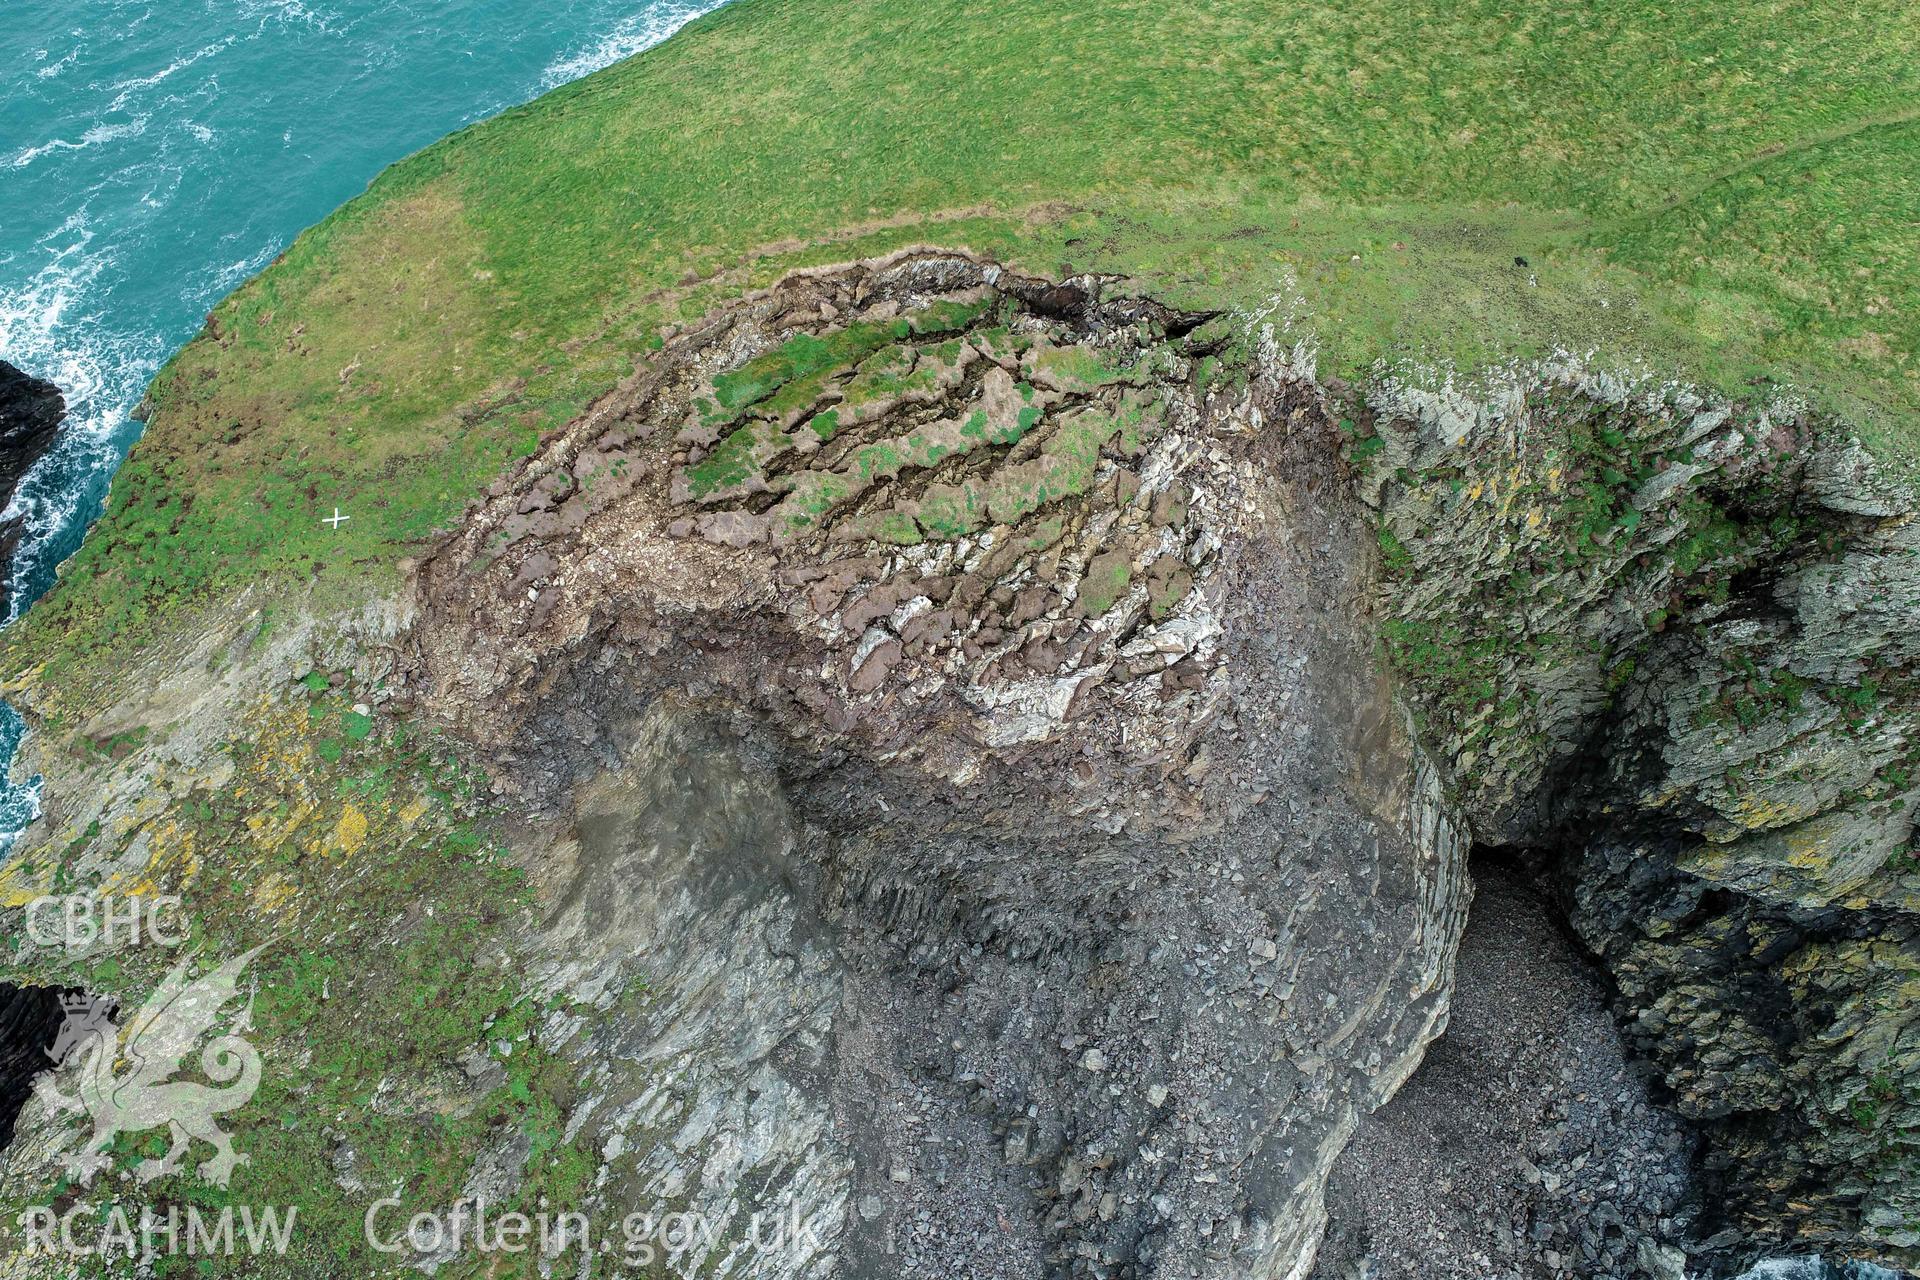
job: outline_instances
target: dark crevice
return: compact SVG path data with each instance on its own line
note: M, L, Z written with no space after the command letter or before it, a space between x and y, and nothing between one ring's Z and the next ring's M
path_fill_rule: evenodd
M1328 1194L1330 1221L1314 1280L1430 1280L1475 1275L1557 1280L1606 1275L1623 1280L1660 1280L1693 1240L1699 1215L1696 1133L1671 1108L1658 1079L1631 1051L1610 1011L1616 994L1607 974L1554 900L1558 859L1550 850L1479 845L1468 861L1476 892L1459 952L1449 1026L1399 1093L1364 1122L1334 1171Z
M1604 995L1631 1062L1643 1074L1647 1102L1665 1111L1692 1141L1690 1238L1680 1242L1703 1276L1736 1276L1763 1255L1821 1250L1825 1241L1801 1236L1786 1205L1832 1173L1798 1165L1792 1149L1808 1131L1790 1111L1736 1103L1717 1111L1683 1095L1695 1066L1689 1039L1673 1043L1635 1016L1655 1003L1636 955L1669 934L1715 939L1709 947L1694 947L1692 979L1716 983L1782 1058L1821 1022L1823 1010L1801 1007L1774 967L1808 945L1851 937L1892 936L1893 913L1771 906L1733 889L1702 880L1677 865L1680 827L1562 821L1540 846L1476 846L1470 863L1476 885L1489 874L1517 879L1535 893L1555 932L1581 960ZM1772 1196L1754 1198L1752 1162L1763 1152L1776 1152L1778 1166L1764 1176ZM1592 787L1597 764L1562 775L1561 783L1583 773ZM1679 1070L1681 1085L1670 1087L1666 1072ZM1581 900L1603 892L1605 905ZM1591 941L1581 929L1598 929Z
M60 988L27 986L0 983L0 1151L11 1143L19 1113L32 1094L34 1078L54 1065L50 1055L64 1019Z
M1567 885L1567 856L1556 849L1547 847L1488 844L1475 844L1470 853L1468 874L1477 887L1487 877L1504 877L1526 886L1541 898L1545 916L1557 935L1590 967L1594 976L1614 995L1614 984L1601 956L1592 949L1573 926L1565 893Z

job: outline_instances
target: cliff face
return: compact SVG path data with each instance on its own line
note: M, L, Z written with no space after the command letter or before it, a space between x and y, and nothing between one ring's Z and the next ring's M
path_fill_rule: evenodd
M1920 604L1920 531L1909 496L1881 479L1864 452L1789 405L1713 406L1672 387L1591 376L1568 363L1475 395L1431 396L1383 387L1354 427L1383 531L1385 638L1475 830L1485 841L1553 850L1573 924L1612 974L1630 1037L1660 1068L1679 1108L1707 1134L1707 1191L1743 1239L1868 1251L1911 1264L1920 1245L1920 1186L1913 1160L1920 1123L1920 864L1913 844L1920 717L1912 669Z
M631 384L506 479L421 570L420 659L408 692L494 754L500 779L556 800L551 830L565 905L539 943L548 983L610 1007L571 1047L595 1099L585 1131L608 1158L602 1207L667 1204L717 1214L743 1194L823 1223L825 1252L778 1275L1295 1275L1311 1262L1327 1168L1356 1121L1401 1083L1439 1027L1465 899L1464 849L1400 723L1360 614L1370 558L1317 402L1273 381L1210 381L1218 330L1090 281L1028 281L959 254L912 253L792 280L670 340Z
M10 504L21 478L51 445L65 414L65 402L57 386L32 376L0 359L0 510ZM5 611L12 589L11 562L24 530L20 517L0 519L0 574L0 614Z
M1529 1280L1587 1280L1598 1275L1637 1280L1684 1280L1706 1274L1705 1259L1690 1259L1675 1241L1692 1242L1699 1212L1693 1170L1697 1144L1683 1121L1658 1102L1658 1084L1628 1050L1609 1006L1609 986L1526 870L1496 854L1473 858L1474 902L1459 954L1446 1034L1430 1047L1419 1071L1392 1100L1364 1120L1336 1166L1328 1190L1329 1227L1316 1263L1315 1280L1525 1277Z
M44 1051L58 1022L58 1006L54 991L0 982L0 1149L12 1140L15 1117L31 1091L32 1078L48 1066ZM22 476L50 447L65 413L65 400L55 385L33 377L0 359L0 510L10 504ZM0 616L8 609L12 585L12 559L24 529L19 517L0 519Z
M16 1117L32 1091L34 1078L52 1066L48 1053L61 1022L60 992L53 989L0 983L0 1152L13 1140Z
M323 618L245 597L134 672L141 694L33 737L27 763L47 776L47 817L0 879L14 906L57 883L143 883L184 895L203 936L236 955L263 944L259 1036L280 1107L234 1113L244 1195L318 1202L352 1237L308 1242L319 1265L393 1269L454 1256L368 1254L358 1235L376 1157L418 1212L557 1203L602 1223L671 1210L715 1224L688 1264L772 1276L1304 1276L1314 1264L1329 1173L1359 1121L1404 1085L1447 1020L1473 839L1556 849L1573 922L1613 975L1629 1034L1707 1137L1708 1199L1731 1213L1693 1265L1725 1262L1790 1223L1808 1240L1902 1257L1915 1038L1905 631L1915 598L1907 509L1858 456L1788 413L1745 412L1552 364L1478 398L1324 385L1261 324L1172 310L1107 279L1030 279L966 252L915 251L795 274L658 337L628 380L514 466L383 595ZM1611 1112L1560 1139L1565 1170L1656 1170L1658 1188L1584 1187L1638 1215L1597 1253L1628 1276L1679 1271L1679 1141L1593 1159ZM80 1135L31 1103L0 1188L0 1209L44 1202ZM168 959L132 953L108 965L28 952L32 973L136 1001ZM766 1253L746 1223L804 1220L813 1245ZM438 754L431 728L484 766L484 787ZM365 1062L314 1055L338 1044L395 1046ZM478 823L502 832L498 855L476 855Z
M1317 1229L1320 1188L1353 1114L1386 1098L1439 1027L1464 898L1463 840L1553 849L1572 922L1612 975L1629 1037L1705 1137L1698 1262L1728 1264L1779 1241L1910 1258L1916 1038L1912 635L1920 584L1909 501L1861 453L1788 406L1744 407L1552 362L1473 398L1383 383L1330 393L1262 334L1231 335L1254 373L1234 372L1225 326L1076 281L1027 280L961 254L912 253L792 279L670 339L630 383L502 483L423 568L416 697L497 755L505 785L588 804L603 829L630 824L587 778L679 735L657 718L726 724L781 796L782 911L831 941L807 990L782 997L820 1047L790 1096L811 1107L809 1196L849 1199L844 1257L897 1256L937 1271L954 1255L912 1252L904 1222L958 1231L945 1213L1005 1213L1037 1191L1054 1208L994 1266L1223 1263L1222 1275L1296 1268ZM977 1193L945 1211L914 1182L920 1159L863 1118L891 1114L940 1136L938 1174ZM1439 770L1424 766L1371 659L1382 648ZM667 948L691 982L723 953L684 940ZM1330 453L1343 438L1379 547L1359 543L1368 521ZM1183 1139L1155 1137L1182 1087L1195 1098ZM1670 1237L1640 1250L1649 1275L1671 1268ZM654 1168L630 1192L653 1195L680 1175ZM1371 961L1356 938L1397 939Z

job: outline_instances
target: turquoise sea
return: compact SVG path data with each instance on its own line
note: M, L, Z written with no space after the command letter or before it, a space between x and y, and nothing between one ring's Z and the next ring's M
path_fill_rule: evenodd
M27 521L15 611L43 591L101 509L109 480L139 431L129 415L162 362L195 333L216 300L271 261L297 233L364 188L377 171L445 134L656 43L717 0L31 0L6 6L0 21L0 357L61 386L71 409L62 440L24 483L14 502ZM9 784L0 795L0 850L35 812L34 788ZM18 716L0 708L0 765L11 759L20 731Z

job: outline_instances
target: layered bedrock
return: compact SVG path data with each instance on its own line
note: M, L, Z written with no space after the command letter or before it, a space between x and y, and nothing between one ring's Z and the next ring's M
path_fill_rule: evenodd
M1428 743L1477 835L1493 843L1549 849L1559 857L1559 892L1577 931L1610 973L1629 1042L1654 1063L1680 1112L1702 1131L1706 1257L1730 1268L1764 1250L1825 1248L1909 1266L1920 1258L1920 872L1913 821L1920 794L1920 696L1913 667L1920 644L1920 530L1910 492L1883 475L1857 442L1781 394L1720 404L1656 378L1599 375L1572 361L1555 361L1466 395L1376 387L1353 427L1371 468L1362 488L1382 514L1382 630Z
M525 807L555 910L528 947L537 981L594 1010L570 1028L585 1095L571 1122L604 1157L590 1210L690 1209L726 1223L713 1265L748 1266L747 1215L794 1212L818 1226L818 1246L753 1257L755 1276L1280 1276L1304 1274L1322 1229L1325 1176L1358 1119L1397 1089L1441 1026L1466 902L1465 839L1404 725L1368 616L1375 556L1326 404L1311 384L1223 357L1237 329L1214 317L1173 312L1101 280L1031 281L961 253L922 251L792 277L664 340L629 382L503 479L416 571L420 614L406 695L490 756L499 788Z
M1471 841L1551 850L1560 905L1609 974L1629 1042L1703 1141L1695 1264L1727 1267L1780 1242L1912 1258L1920 949L1915 933L1913 615L1920 598L1910 501L1845 436L1779 396L1739 405L1558 358L1439 394L1384 376L1363 389L1316 381L1307 353L1240 319L1175 312L1108 279L1031 280L962 252L922 250L795 275L662 337L628 381L506 475L418 565L405 697L488 756L498 791L523 811L555 912L528 946L540 984L596 1010L565 1028L587 1092L572 1122L603 1155L593 1210L686 1209L736 1223L786 1209L822 1225L818 1248L756 1260L756 1275L1294 1276L1312 1266L1328 1172L1359 1117L1389 1098L1445 1024Z

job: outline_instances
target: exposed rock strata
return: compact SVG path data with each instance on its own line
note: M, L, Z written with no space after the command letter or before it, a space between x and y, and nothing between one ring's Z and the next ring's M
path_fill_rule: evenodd
M481 750L526 823L513 840L553 909L510 960L554 1010L538 1034L580 1068L568 1134L599 1154L590 1213L688 1209L728 1228L685 1264L772 1276L1301 1276L1311 1265L1327 1175L1358 1119L1398 1089L1444 1021L1466 892L1464 812L1482 835L1578 845L1567 900L1620 983L1634 1034L1715 1141L1716 1173L1744 1231L1714 1243L1724 1256L1779 1221L1897 1255L1904 1080L1862 1074L1911 1050L1910 878L1875 855L1910 812L1882 748L1908 741L1900 621L1911 613L1904 508L1847 456L1709 407L1559 369L1485 402L1382 387L1355 412L1263 337L1127 296L1111 282L1025 280L963 254L926 251L793 277L662 340L631 381L502 479L390 599L325 641L235 624L116 716L169 725L164 750L189 770L268 683L344 666ZM526 1138L507 1131L466 1178L465 1192L505 1199L526 1175ZM814 1225L817 1245L747 1258L746 1218L789 1211ZM68 787L67 819L145 804L147 776L122 770L111 795ZM1387 529L1377 549L1336 444L1343 426ZM1756 762L1762 795L1707 767L1715 753ZM90 879L125 869L91 846L73 865ZM464 1078L484 1092L497 1065L477 1053ZM1406 686L1376 660L1383 636Z
M1911 1262L1920 1254L1920 863L1913 844L1920 715L1913 674L1920 600L1920 531L1909 496L1879 476L1866 455L1789 404L1715 405L1670 386L1600 377L1566 361L1472 396L1380 388L1356 425L1383 520L1385 635L1476 831L1486 839L1564 849L1571 918L1614 976L1631 1038L1657 1062L1683 1113L1705 1128L1710 1195L1733 1230L1713 1243L1737 1259L1776 1239Z
M538 944L548 981L604 1011L576 1032L595 1101L576 1121L605 1155L604 1208L665 1204L728 1217L792 1204L826 1225L820 1253L755 1274L878 1276L1288 1276L1311 1265L1326 1171L1356 1121L1402 1082L1439 1026L1465 900L1462 839L1401 725L1363 614L1370 557L1316 398L1271 382L1209 384L1213 330L1090 281L1022 281L960 254L918 254L794 279L666 342L631 384L529 460L420 571L423 618L411 694L495 754L503 784L567 800L544 820L565 905Z

